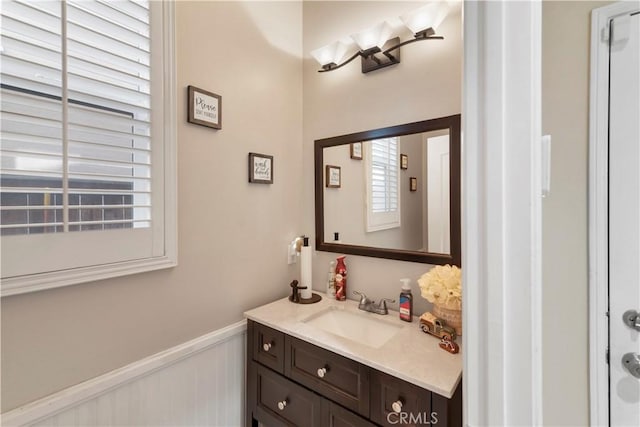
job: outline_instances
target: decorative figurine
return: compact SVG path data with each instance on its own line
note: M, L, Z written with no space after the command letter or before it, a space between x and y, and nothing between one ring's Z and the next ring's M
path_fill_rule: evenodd
M453 354L457 354L459 352L459 348L458 344L453 341L448 340L447 337L443 337L439 344L440 348L441 348Z
M442 339L446 339L447 341L454 342L457 336L455 329L447 325L445 321L437 317L430 312L425 312L420 318L420 327L423 332L428 333Z
M299 290L302 289L306 289L306 287L299 286L299 282L297 280L293 280L290 284L290 286L292 289L292 293L289 297L289 301L293 302L294 303L300 303L300 299Z

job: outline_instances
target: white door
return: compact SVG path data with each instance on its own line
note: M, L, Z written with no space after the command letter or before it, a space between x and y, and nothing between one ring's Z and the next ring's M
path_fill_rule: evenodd
M640 426L640 367L635 371L637 376L632 375L636 361L634 357L640 357L640 332L624 323L623 314L629 310L640 311L640 14L628 15L613 19L610 47L609 182L609 284L610 306L609 326L610 342L610 422L612 426Z
M435 137L427 138L427 221L428 227L427 235L428 241L427 252L450 254L450 194L449 169L450 165L449 154L449 134Z

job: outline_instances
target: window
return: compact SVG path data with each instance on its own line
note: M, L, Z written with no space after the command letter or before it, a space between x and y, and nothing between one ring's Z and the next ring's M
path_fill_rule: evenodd
M1 104L0 233L2 240L2 295L7 295L171 266L175 264L175 236L174 95L172 4L167 2L115 0L111 1L29 1L3 1L1 13Z
M365 146L368 152L366 163L367 177L366 181L367 203L366 215L367 221L367 232L376 231L393 228L400 227L400 201L399 178L399 144L397 136L365 142Z

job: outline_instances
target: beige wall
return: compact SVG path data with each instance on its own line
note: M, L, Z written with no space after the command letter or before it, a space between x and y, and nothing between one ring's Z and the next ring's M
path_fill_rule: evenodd
M179 266L173 269L17 296L2 298L2 412L242 319L243 311L286 295L289 282L298 274L296 268L287 266L287 243L301 231L302 155L302 83L300 54L302 46L302 7L300 3L178 2L176 6L177 46L179 207ZM218 131L186 123L186 87L190 84L222 94L223 129ZM258 152L274 156L274 185L247 184L247 152Z
M445 40L414 43L402 48L402 62L398 65L366 74L362 74L357 60L341 69L330 73L317 73L318 65L309 55L310 51L386 19L394 18L423 4L415 2L304 2L303 50L304 54L304 124L303 129L304 199L304 232L310 235L314 234L313 140L376 128L461 113L461 80L462 54L460 13L448 18L437 31L445 36ZM415 280L428 269L428 265L347 255L348 289L364 291L372 298L388 297L397 299L400 289L399 278L408 277L413 279L414 304L417 313L426 310L428 303L421 297ZM339 254L315 251L313 267L314 289L324 289L329 262ZM402 35L404 40L412 35L407 32Z
M611 2L580 1L576 2L543 2L542 95L542 120L543 134L552 134L551 193L543 201L543 309L544 419L545 425L588 425L589 418L588 385L588 273L587 230L589 73L590 29L590 11Z
M427 140L423 134L400 136L400 153L408 155L408 166L406 170L400 169L401 205L401 226L403 246L399 247L414 250L422 250L428 245L424 238L426 225L423 221L426 217L425 191L427 184L422 171L427 169L424 165L427 161ZM415 192L410 191L410 177L417 177L417 188Z

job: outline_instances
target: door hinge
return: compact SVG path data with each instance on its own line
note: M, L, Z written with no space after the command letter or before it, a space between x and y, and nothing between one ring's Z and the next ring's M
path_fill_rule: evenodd
M551 167L551 135L543 135L541 142L541 182L542 198L546 197L550 191Z
M607 23L601 30L601 38L602 42L607 42L609 41L610 29L609 23Z
M614 44L628 40L630 36L631 26L631 14L620 16L615 18L610 21L610 32L611 44Z
M610 350L608 346L606 349L606 362L608 366L610 363Z

